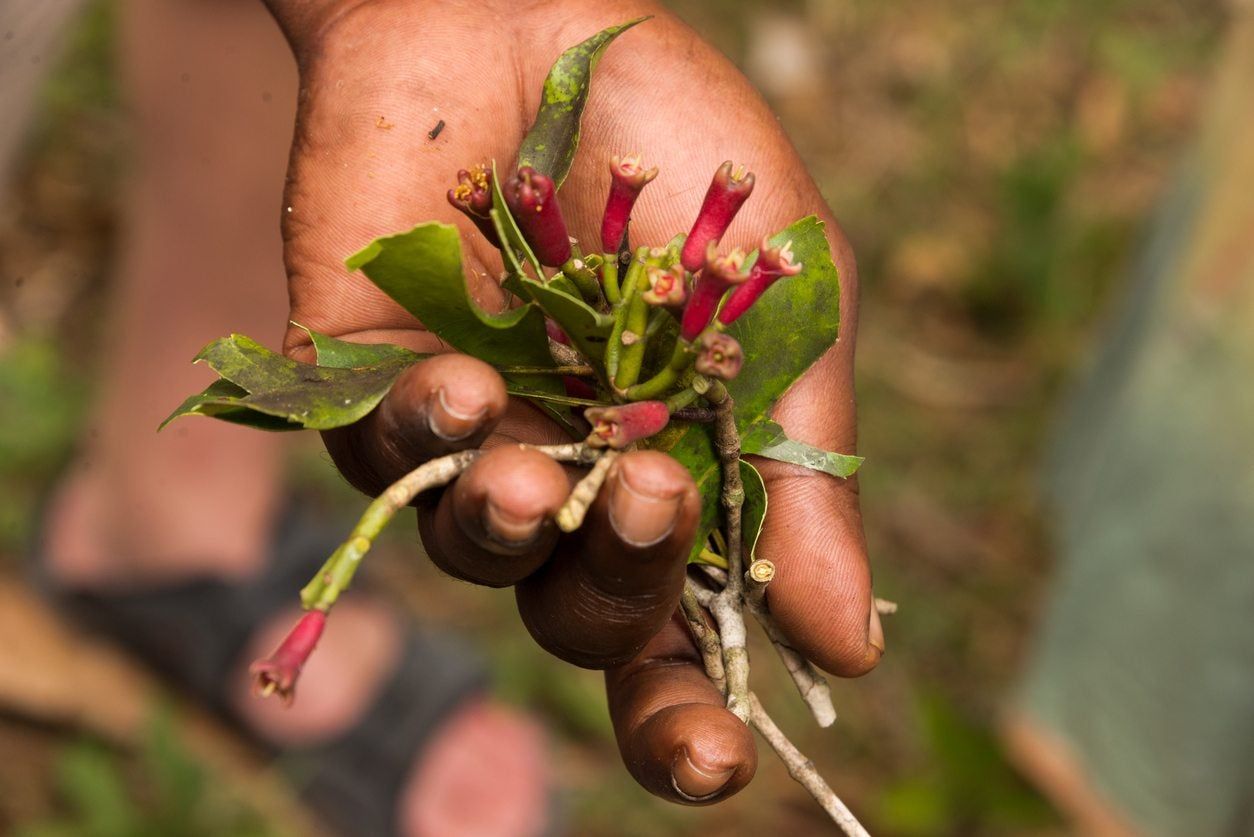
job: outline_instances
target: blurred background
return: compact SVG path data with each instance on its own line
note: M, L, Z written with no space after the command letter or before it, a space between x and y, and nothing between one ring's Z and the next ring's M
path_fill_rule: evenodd
M874 834L1053 834L1068 831L1058 813L1008 764L996 727L1023 666L1034 620L1045 599L1052 560L1036 486L1056 405L1109 309L1135 245L1195 131L1229 13L1218 0L1042 0L1010 3L844 0L672 0L669 5L740 65L774 105L856 248L862 279L859 388L863 499L878 594L902 605L887 622L888 654L873 675L833 685L840 719L828 732L814 729L769 649L759 648L762 699ZM58 623L23 583L23 555L38 497L81 434L99 355L129 133L114 74L114 4L92 0L74 22L61 51L23 55L21 60L52 62L15 170L0 205L0 636L0 833L85 835L275 833L293 830L292 801L251 750L124 659ZM825 833L818 809L768 754L751 789L713 809L682 809L656 800L630 782L614 747L599 675L562 665L538 651L519 625L511 596L441 580L426 562L414 566L409 525L396 527L378 568L421 614L479 639L494 662L499 694L542 715L557 739L556 765L569 792L571 833L601 835ZM296 442L289 465L294 479L313 486L329 512L351 518L361 506L311 438ZM0 51L23 35L7 28L0 1Z

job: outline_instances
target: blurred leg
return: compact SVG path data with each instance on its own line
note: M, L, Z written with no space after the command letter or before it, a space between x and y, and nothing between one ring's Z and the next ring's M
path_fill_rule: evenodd
M280 437L210 421L184 420L158 435L154 428L181 400L213 379L203 367L192 367L190 360L207 341L236 330L276 346L282 336L286 297L278 222L296 90L296 69L279 32L256 0L137 0L123 4L119 54L134 121L132 165L114 311L99 368L98 406L69 499L87 525L76 527L78 537L55 551L69 576L85 580L170 577L209 570L244 576L261 560L278 497Z

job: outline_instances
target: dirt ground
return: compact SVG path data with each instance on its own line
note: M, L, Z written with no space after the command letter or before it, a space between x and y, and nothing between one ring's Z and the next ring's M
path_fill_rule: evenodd
M1146 215L1162 193L1192 129L1225 20L1221 3L1175 0L974 4L948 0L675 1L670 5L735 59L773 102L857 250L863 285L859 385L863 499L878 594L902 605L886 626L890 652L873 675L833 686L841 720L829 731L812 730L777 665L762 697L875 834L1048 835L1065 830L1054 811L1007 765L996 740L996 721L1013 688L1049 575L1048 523L1036 501L1035 479L1056 402L1099 330ZM79 433L98 354L117 220L116 187L125 170L125 122L111 74L109 5L96 3L79 27L48 88L14 187L0 198L0 603L0 631L15 651L0 651L0 832L85 835L275 833L294 821L281 786L247 749L194 710L169 699L136 668L55 625L23 583L22 555L38 496ZM716 809L679 809L632 786L613 747L598 677L548 660L524 637L509 597L444 581L425 563L415 568L404 531L384 551L382 573L426 618L465 629L496 661L500 693L542 715L554 730L572 834L826 834L817 809L769 757L751 789ZM328 509L360 509L309 442L293 455L292 478L315 487Z

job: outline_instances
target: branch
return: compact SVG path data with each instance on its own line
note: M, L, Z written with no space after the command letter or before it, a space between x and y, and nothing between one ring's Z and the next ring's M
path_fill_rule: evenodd
M367 508L344 542L339 546L301 593L302 604L307 609L330 610L344 590L348 588L358 567L378 536L399 510L406 507L423 491L446 485L468 468L483 453L478 448L458 452L431 460L402 477L382 492ZM528 446L558 460L590 465L602 456L602 452L580 442L549 446Z
M753 561L744 575L745 602L748 607L765 608L765 597L766 587L774 577L776 571L774 563L765 559L759 559Z
M722 656L722 647L719 636L708 623L698 598L698 588L692 580L688 579L681 597L681 606L689 628L702 656L706 673L709 678L722 693L726 694L727 685Z
M564 532L572 532L579 528L590 506L597 496L608 474L608 470L619 454L614 450L607 450L598 460L592 470L577 483L556 516L557 526Z
M800 695L809 708L818 725L825 728L831 726L838 717L832 701L830 687L826 679L810 661L789 644L774 619L766 608L748 605L750 611L756 618L784 664ZM714 591L689 581L694 599L703 607L711 608L717 595ZM720 579L726 575L716 572L717 568L705 566L707 573Z
M768 714L754 693L748 692L745 702L750 711L750 722L771 746L785 765L791 777L805 788L848 837L869 837L868 833L817 771L814 765L787 737ZM719 648L719 636L707 622L701 609L704 602L714 603L720 596L688 579L680 601L688 627L701 653L707 676L722 690L726 685Z
M579 352L572 348L549 338L549 349L550 355L558 366L582 366L586 365L586 359Z
M766 607L750 604L749 608L770 640L798 690L800 695L809 708L817 724L824 728L831 726L838 717L832 701L830 686L825 678L807 658L790 645Z
M514 366L500 367L496 370L504 375L513 374L547 375L592 376L597 372L592 366L585 364L578 364L574 365L547 366Z
M748 699L751 709L751 723L771 746L786 766L791 777L804 787L848 837L870 837L866 830L818 772L813 763L783 733L763 707L755 694L750 693Z
M751 709L747 703L749 666L746 631L743 613L744 574L742 551L742 513L744 490L740 474L740 438L735 424L734 401L724 385L717 381L710 383L705 396L715 409L715 448L722 467L722 501L725 516L726 552L728 567L726 585L709 606L717 623L722 640L724 665L727 677L727 709L748 724Z

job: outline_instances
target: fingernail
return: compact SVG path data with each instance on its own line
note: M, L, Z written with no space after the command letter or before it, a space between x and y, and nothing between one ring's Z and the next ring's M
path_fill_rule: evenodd
M486 405L480 404L475 405L458 403L456 395L450 396L442 386L436 392L435 397L429 404L427 415L428 424L433 434L447 441L457 441L467 438L479 429L483 417L487 409Z
M885 651L885 640L880 616L875 601L874 595L872 595L868 630L868 643L877 650L881 657Z
M619 463L611 488L609 515L612 527L622 540L634 546L643 547L654 545L668 536L676 526L683 494L666 497L660 497L640 490L631 484L630 467Z
M503 510L489 498L484 504L484 520L486 532L492 539L508 546L521 546L530 543L536 536L543 522L543 516L529 517L519 516Z
M693 759L687 747L682 747L676 752L672 767L672 786L680 796L689 801L696 802L707 801L722 791L734 775L736 768L718 769L701 765Z

